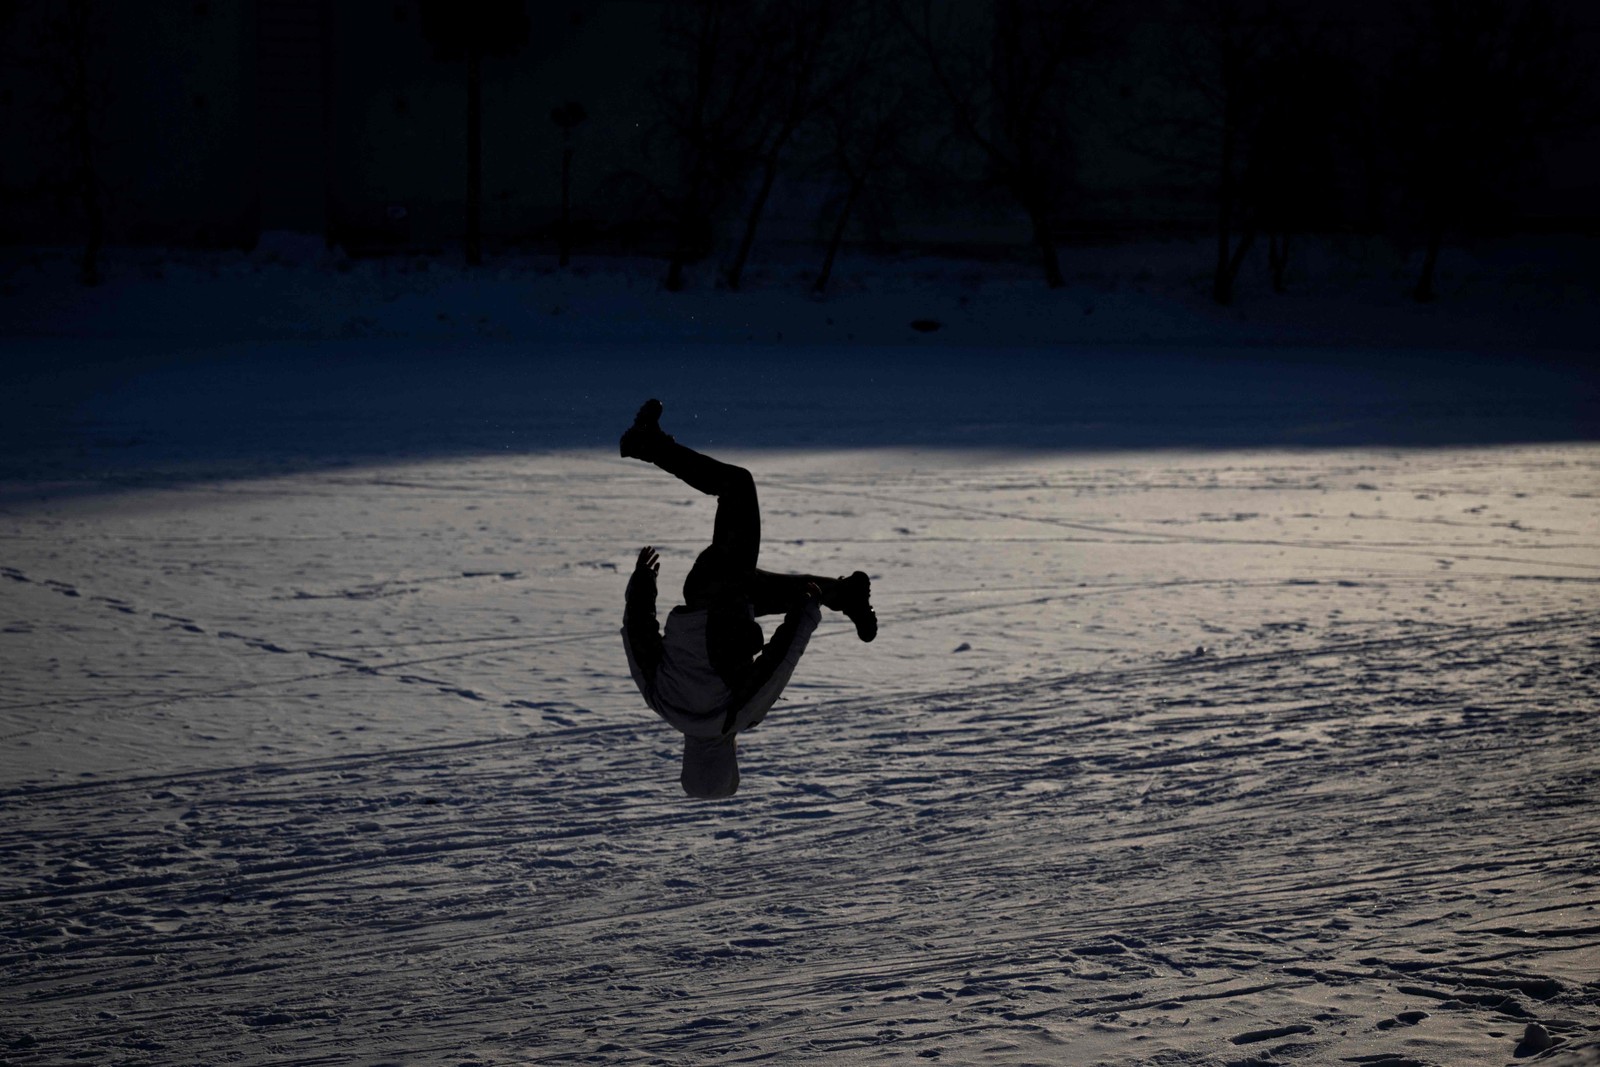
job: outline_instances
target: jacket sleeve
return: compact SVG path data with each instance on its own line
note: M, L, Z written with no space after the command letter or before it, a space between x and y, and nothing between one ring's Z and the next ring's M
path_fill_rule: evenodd
M723 734L736 732L759 724L789 681L798 662L820 620L821 610L817 600L809 598L789 612L753 665L752 673L731 702L724 724Z
M625 648L636 679L643 689L646 683L653 684L656 672L662 658L662 639L656 613L656 581L654 573L645 569L636 569L626 587L623 633Z

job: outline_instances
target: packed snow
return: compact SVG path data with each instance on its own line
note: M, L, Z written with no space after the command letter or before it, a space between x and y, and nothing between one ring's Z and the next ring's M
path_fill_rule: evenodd
M1048 344L998 309L971 309L988 338L905 331L905 311L958 322L971 287L947 269L857 340L735 338L745 294L700 293L712 336L650 341L659 292L628 330L603 314L591 337L429 335L395 325L356 336L251 334L253 271L223 266L153 288L131 267L93 294L28 281L0 293L8 377L0 479L0 960L0 1056L5 1062L469 1064L780 1063L1465 1065L1600 1062L1600 402L1592 352L1488 343L1397 341L1260 339L1185 317L1203 347L1149 335L1128 346L1072 332ZM691 802L676 785L678 738L642 704L619 641L623 586L641 544L661 550L663 612L709 532L715 502L616 451L616 435L651 394L680 440L751 468L762 497L767 569L871 574L882 633L872 645L828 615L778 706L741 742L742 788L730 801ZM330 280L317 322L392 314L336 289L354 274L321 262L282 275ZM434 318L464 314L454 288L406 298ZM216 329L161 327L185 301Z

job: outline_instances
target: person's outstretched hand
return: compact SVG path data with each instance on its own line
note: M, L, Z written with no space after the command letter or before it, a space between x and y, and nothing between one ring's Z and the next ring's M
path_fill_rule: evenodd
M820 600L822 595L821 589L816 582L808 582L806 588L806 592L808 600Z
M652 576L658 575L660 566L658 552L651 546L645 546L640 551L636 566L636 572L648 571Z

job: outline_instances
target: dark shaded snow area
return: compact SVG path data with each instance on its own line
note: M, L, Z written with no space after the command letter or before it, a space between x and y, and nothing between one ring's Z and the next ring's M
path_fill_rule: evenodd
M670 295L588 276L589 334L421 328L487 298L472 283L396 295L371 331L340 334L355 284L392 284L377 267L254 257L120 275L91 296L11 278L1 347L8 380L0 413L0 1062L470 1064L880 1063L1436 1067L1600 1063L1600 394L1590 345L1519 346L1503 299L1438 345L1389 329L1402 306L1374 312L1383 341L1239 331L1124 286L1123 322L1167 322L1165 337L1038 336L1040 297L953 278L890 278L783 314L945 315L949 326L897 336L738 338L730 330L745 294L695 293L715 322L694 336ZM829 614L767 721L740 739L740 794L724 803L689 802L676 785L678 741L632 688L618 638L624 583L641 544L661 550L663 612L710 533L714 503L652 467L617 456L616 436L647 395L666 401L665 429L756 474L770 570L871 574L881 633L871 645ZM289 278L314 329L271 327ZM163 326L188 301L193 329Z
M0 264L0 482L234 474L419 457L609 446L617 414L658 393L708 446L1110 449L1180 447L1415 445L1592 440L1600 435L1600 284L1584 241L1522 241L1449 252L1442 299L1424 306L1405 298L1407 263L1360 243L1310 245L1290 293L1246 289L1232 309L1208 300L1203 245L1181 241L1068 251L1070 286L1051 292L1023 264L918 258L852 260L826 298L809 295L801 266L761 268L738 293L716 288L714 263L701 264L687 293L664 292L657 262L609 258L558 271L537 257L503 257L477 271L438 257L353 260L311 238L269 233L252 254L129 249L108 252L105 285L76 285L71 250L12 251Z
M1471 444L1600 439L1600 368L1585 355L1344 349L1083 347L1043 349L774 346L424 344L369 341L207 346L34 339L7 343L11 381L0 438L0 483L141 484L177 477L227 476L445 455L534 452L570 447L613 449L617 429L644 397L658 394L703 447L824 448L891 447L1077 450Z

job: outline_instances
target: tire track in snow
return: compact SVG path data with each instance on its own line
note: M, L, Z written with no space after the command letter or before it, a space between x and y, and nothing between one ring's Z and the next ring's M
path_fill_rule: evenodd
M1122 544L1188 544L1328 550L1387 555L1404 555L1459 561L1494 562L1600 571L1600 563L1532 559L1477 553L1441 552L1434 548L1434 542L1393 544L1302 539L1233 538L1129 529L1101 523L1090 523L1053 516L999 510L945 501L920 500L858 490L850 490L778 480L768 483L774 488L801 493L851 496L880 503L954 512L979 518L1038 523L1120 538Z

